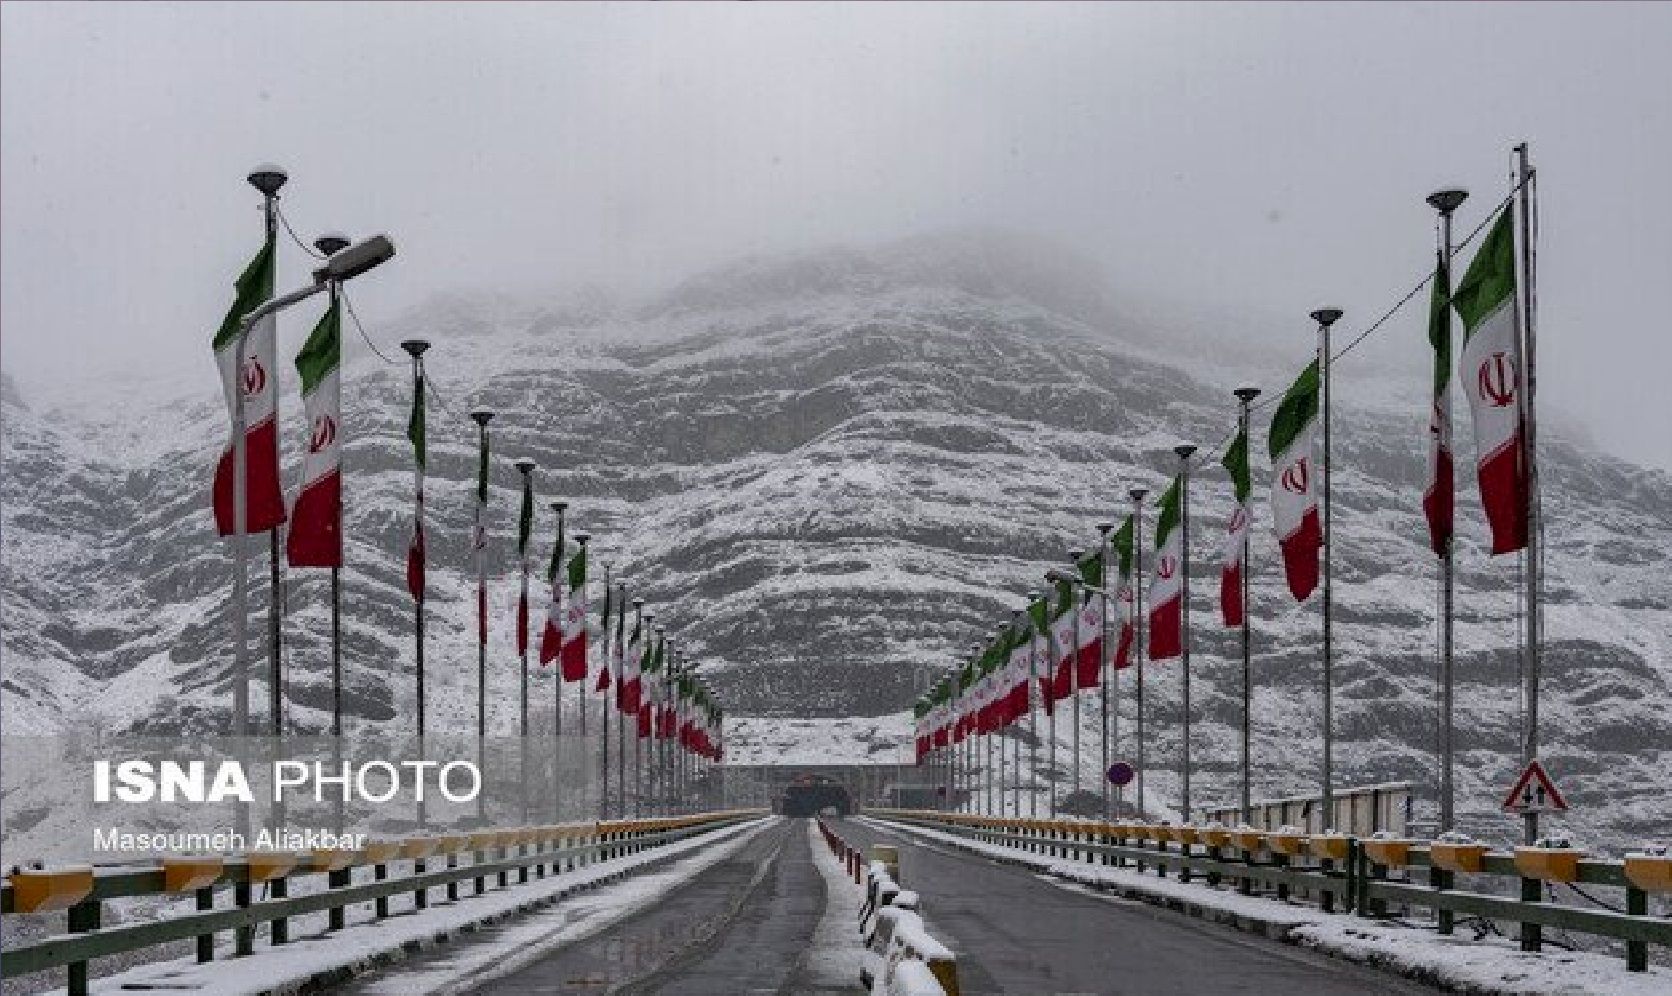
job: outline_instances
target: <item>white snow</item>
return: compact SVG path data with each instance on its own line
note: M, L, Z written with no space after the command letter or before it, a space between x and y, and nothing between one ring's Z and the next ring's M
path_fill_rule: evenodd
M823 985L857 985L867 955L859 933L859 913L864 897L864 888L853 882L842 864L831 851L817 828L816 821L808 820L807 827L814 865L824 879L826 890L825 910L816 928L806 964L814 982Z
M220 935L216 961L200 965L191 959L152 963L93 980L91 992L112 994L141 989L182 990L218 996L295 991L317 973L344 966L363 965L375 957L401 952L403 945L425 946L438 934L455 932L469 924L503 915L527 904L564 897L560 903L513 923L488 944L457 943L457 956L408 974L395 969L369 991L401 996L462 991L493 975L516 970L560 944L592 934L653 903L675 886L734 852L780 817L767 817L546 878L476 896L463 889L458 903L432 900L428 909L374 920L367 904L349 909L349 927L335 933L324 933L325 914L291 919L292 942L281 947L258 946L253 956L231 957L230 935ZM572 896L566 895L646 865L680 855L688 855L649 872ZM398 912L400 899L390 902Z
M1099 896L1093 889L1115 887L1128 894L1137 893L1178 900L1226 914L1272 925L1284 940L1348 960L1387 968L1466 992L1616 996L1661 996L1672 991L1672 970L1653 965L1644 973L1627 972L1619 956L1549 949L1537 954L1521 952L1515 940L1492 936L1479 941L1459 933L1449 936L1401 923L1369 920L1209 887L1203 882L1185 883L1124 868L1061 860L920 827L862 816L863 821L1028 866L1077 891Z

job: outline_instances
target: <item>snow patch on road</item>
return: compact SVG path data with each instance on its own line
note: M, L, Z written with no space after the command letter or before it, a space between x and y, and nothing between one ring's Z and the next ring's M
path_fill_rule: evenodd
M807 828L814 864L825 882L826 898L825 910L817 926L806 964L813 982L821 985L858 987L862 967L868 955L859 932L859 913L864 897L863 887L854 883L821 835L815 820L808 820Z

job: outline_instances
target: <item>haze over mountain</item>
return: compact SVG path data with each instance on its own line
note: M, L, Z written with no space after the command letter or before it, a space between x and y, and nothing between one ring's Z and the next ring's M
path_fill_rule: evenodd
M623 574L711 678L730 712L770 739L773 717L873 717L899 739L915 691L1008 615L1070 547L1096 543L1096 524L1124 515L1128 486L1163 487L1180 439L1205 448L1193 499L1195 748L1200 802L1231 795L1240 666L1216 613L1217 560L1229 489L1213 449L1232 423L1230 387L1252 378L1275 395L1306 360L1304 342L1287 343L1258 368L1132 325L1076 259L1025 238L969 233L746 259L697 274L650 301L623 304L597 292L552 305L454 294L370 330L384 347L412 334L432 338L429 514L431 730L472 727L475 651L468 543L476 438L466 408L495 408L489 725L515 728L515 455L537 460L536 591L554 530L546 499L568 499L572 526L595 534L594 577ZM91 725L114 731L209 733L226 724L229 562L206 507L208 473L226 430L214 381L172 384L142 381L117 408L3 388L4 719L10 734ZM1574 826L1619 840L1672 818L1661 777L1672 757L1672 478L1579 448L1557 426L1544 436L1548 558L1544 757L1575 805ZM1421 382L1380 381L1344 366L1335 424L1337 758L1343 783L1426 779L1433 740L1433 573L1419 509L1426 417ZM345 374L347 536L345 667L350 728L411 722L411 607L400 574L410 524L409 369L353 346ZM1487 557L1473 482L1461 473L1458 632L1460 799L1473 818L1491 811L1517 765L1516 565ZM1264 499L1264 416L1256 418L1255 651L1258 793L1305 792L1315 783L1319 627L1316 601L1296 608L1281 585ZM287 677L294 729L323 729L330 701L324 572L294 570L288 576ZM1177 665L1150 669L1152 791L1169 794L1179 715ZM294 487L301 425L292 377L282 398L287 480ZM257 614L265 615L264 571L254 572ZM1466 431L1459 431L1460 467L1473 462Z

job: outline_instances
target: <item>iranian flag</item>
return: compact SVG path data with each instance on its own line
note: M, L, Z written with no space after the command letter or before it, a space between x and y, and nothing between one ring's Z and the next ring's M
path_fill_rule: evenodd
M481 435L472 538L472 551L476 569L478 585L477 597L479 646L486 647L488 638L488 619L486 581L487 503L489 479L489 441L485 428Z
M516 623L516 637L519 656L526 656L528 648L528 632L529 612L528 599L529 549L532 531L534 502L532 474L524 474L523 489L519 516L517 549L521 576Z
M1119 633L1112 666L1117 670L1127 668L1133 663L1131 651L1135 641L1135 612L1136 582L1133 575L1135 523L1133 514L1129 513L1122 525L1113 536L1111 543L1119 564L1119 576L1116 593L1119 616Z
M598 672L593 691L602 692L609 688L612 679L611 668L610 628L615 607L613 603L613 591L606 569L605 588L605 599L602 613L600 634L604 644L599 663Z
M1465 328L1458 375L1471 405L1477 457L1477 474L1484 508L1492 533L1492 554L1520 551L1527 545L1528 497L1528 464L1523 423L1520 375L1521 363L1513 213L1505 209L1489 233L1451 298Z
M1028 614L1032 630L1032 637L1029 650L1030 676L1037 681L1040 697L1047 715L1054 714L1053 682L1048 662L1050 625L1049 604L1047 598L1040 598L1028 605Z
M1433 373L1428 482L1423 499L1424 514L1428 524L1431 549L1438 556L1444 556L1449 547L1454 528L1454 465L1453 461L1450 377L1451 342L1449 273L1444 254L1438 252L1431 292L1428 336L1433 350Z
M1156 539L1155 571L1150 590L1148 658L1153 661L1175 658L1182 654L1183 550L1180 516L1181 506L1181 478L1176 477L1160 500Z
M587 630L588 610L586 592L587 547L582 544L569 561L567 572L568 591L562 618L560 665L562 680L572 682L583 681L587 676L587 655L588 637Z
M1233 486L1234 504L1227 526L1220 584L1220 604L1225 627L1241 627L1246 614L1243 599L1244 548L1251 520L1251 478L1248 454L1248 437L1246 425L1242 425L1220 461L1228 472Z
M1077 643L1075 628L1077 619L1076 610L1076 594L1071 583L1059 580L1055 583L1056 595L1051 625L1052 661L1052 695L1059 700L1072 696L1074 689L1074 665Z
M619 712L635 715L638 711L641 697L643 642L643 622L642 615L635 614L635 621L624 650L622 677L617 690Z
M292 510L286 541L287 558L292 567L342 567L343 560L341 521L340 371L340 327L339 304L334 300L313 330L296 359L302 389L305 415L309 430L302 485Z
M1077 682L1080 689L1097 687L1101 681L1104 626L1104 596L1098 592L1103 587L1104 573L1104 555L1100 552L1081 558L1078 566L1082 580L1091 589L1080 598L1077 655Z
M275 245L271 236L235 281L235 299L212 341L230 417L240 392L244 400L245 430L245 534L270 531L285 521L285 506L280 484L276 415L277 383L275 316L269 315L251 328L246 338L242 369L236 369L238 333L244 316L273 297ZM235 530L233 444L229 444L217 463L212 488L212 502L219 536L231 535Z
M406 568L406 578L409 592L416 602L423 602L425 593L426 557L423 521L424 494L423 490L426 461L424 375L421 362L415 378L413 400L408 426L408 436L413 446L415 463L417 468L415 501L416 503L412 537L409 546Z
M662 666L664 639L646 638L644 652L640 664L642 689L637 716L637 736L642 739L650 737L653 732L653 715L661 681L660 672Z
M1319 514L1314 447L1319 408L1319 367L1316 359L1305 368L1286 393L1274 414L1267 438L1273 466L1272 515L1283 558L1288 587L1297 602L1307 599L1319 582L1319 554L1323 540Z
M562 643L563 621L563 580L561 566L566 544L564 520L560 512L556 539L546 575L550 591L547 613L542 632L539 656L540 665L548 665L558 658Z
M1006 719L1007 725L1029 712L1031 675L1030 660L1032 633L1025 619L1010 637L1010 647L1007 666Z
M932 747L932 737L929 728L929 717L930 703L927 694L918 698L913 706L914 720L915 764L922 765Z

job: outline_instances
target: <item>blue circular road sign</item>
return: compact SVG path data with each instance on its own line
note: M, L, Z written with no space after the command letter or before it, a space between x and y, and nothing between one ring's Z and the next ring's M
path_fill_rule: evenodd
M1119 761L1112 764L1109 768L1107 774L1108 781L1117 786L1124 786L1132 782L1135 776L1135 770L1130 763Z

